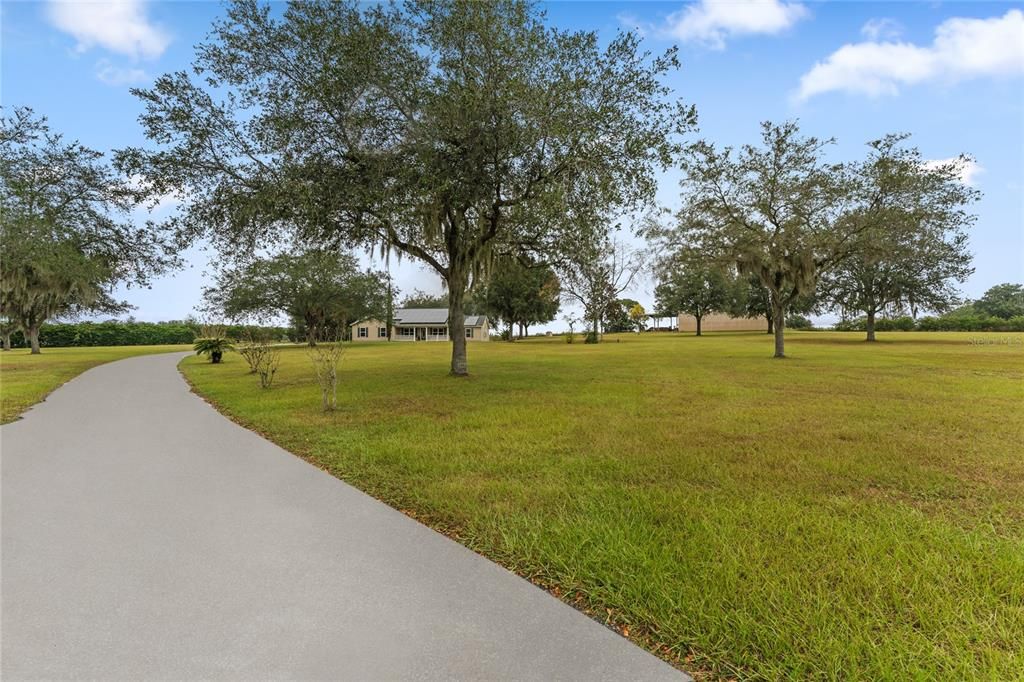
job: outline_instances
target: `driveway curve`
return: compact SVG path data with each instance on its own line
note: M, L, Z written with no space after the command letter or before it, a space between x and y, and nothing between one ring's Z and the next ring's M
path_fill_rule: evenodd
M0 428L2 679L537 679L680 680L683 674L515 575L227 420L191 392L175 367L183 353L128 358L92 369L57 390L18 421Z

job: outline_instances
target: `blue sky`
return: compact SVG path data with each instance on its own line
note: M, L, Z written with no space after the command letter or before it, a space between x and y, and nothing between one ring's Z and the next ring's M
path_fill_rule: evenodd
M973 298L995 283L1024 280L1024 14L1021 3L820 3L701 0L697 2L558 2L545 4L550 22L563 28L595 30L605 39L624 27L642 30L651 51L678 44L683 67L670 80L679 96L698 107L700 136L727 145L756 140L759 121L799 118L805 133L837 138L836 159L862 156L865 142L889 132L908 131L928 159L946 159L966 152L978 161L966 178L984 193L971 239L976 271L962 289ZM3 2L0 8L2 51L0 98L4 106L28 105L49 118L54 128L101 150L146 143L136 119L141 108L128 88L149 83L160 73L189 67L194 49L224 7L214 2L147 2L130 0L116 3ZM156 281L150 290L124 292L139 320L181 319L199 302L207 259L199 247L187 253L193 267ZM407 259L395 272L401 289L441 290L438 278ZM669 171L662 180L658 199L670 208L678 202L678 175ZM652 283L642 279L631 294L645 305L652 303Z

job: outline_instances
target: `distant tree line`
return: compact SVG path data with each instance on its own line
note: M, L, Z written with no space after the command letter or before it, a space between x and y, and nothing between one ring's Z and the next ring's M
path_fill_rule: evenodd
M86 321L63 323L45 323L39 329L38 340L41 347L108 346L167 345L192 344L199 333L200 324L192 321L144 322L110 320L101 322ZM258 330L263 334L275 340L297 340L296 329L287 327L269 326L230 325L225 328L226 336L235 339L241 339L248 333ZM23 347L29 345L25 336L20 330L11 330L9 340L11 347Z
M896 315L881 317L875 320L874 325L878 331L980 331L1016 332L1024 331L1024 285L1006 283L992 287L979 299L956 308L942 315L916 318L906 315ZM834 325L835 330L848 331L865 331L868 323L866 316L860 316L850 319L842 320Z

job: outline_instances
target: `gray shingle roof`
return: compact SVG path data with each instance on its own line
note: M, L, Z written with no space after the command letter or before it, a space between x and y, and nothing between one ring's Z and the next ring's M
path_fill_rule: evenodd
M424 309L397 309L394 314L396 325L447 325L448 317L448 310L441 308L426 308ZM466 315L465 326L476 327L482 326L485 318L483 315Z

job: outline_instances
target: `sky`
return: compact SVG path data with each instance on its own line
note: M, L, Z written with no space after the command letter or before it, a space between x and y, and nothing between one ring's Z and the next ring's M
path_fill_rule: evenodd
M563 29L594 31L605 41L623 29L638 30L654 53L678 45L682 68L667 79L677 96L697 107L700 129L691 136L730 146L758 141L760 121L798 119L803 133L838 140L831 152L837 160L863 158L867 142L891 132L908 132L927 159L943 160L967 153L975 160L965 171L964 180L983 192L970 240L976 271L961 289L974 299L995 283L1024 280L1024 3L952 2L846 2L816 3L778 0L667 2L542 2L549 22ZM147 144L137 119L142 107L128 89L148 86L159 74L188 68L214 20L225 11L219 2L12 2L0 1L0 102L4 107L31 106L65 136L102 151ZM120 290L119 295L137 307L132 316L142 321L181 319L194 312L210 279L209 255L199 243L185 254L188 267L154 281L149 289ZM441 292L440 279L408 257L391 268L401 291ZM670 170L661 177L657 201L668 209L679 205L679 174ZM653 282L644 275L626 295L652 307ZM175 208L168 203L149 216L158 219ZM562 329L558 320L547 328Z

